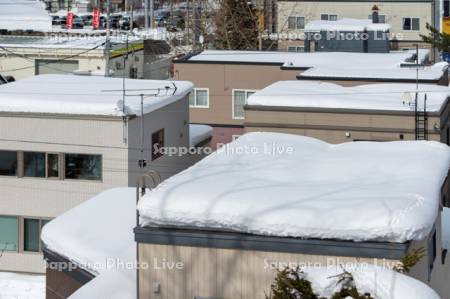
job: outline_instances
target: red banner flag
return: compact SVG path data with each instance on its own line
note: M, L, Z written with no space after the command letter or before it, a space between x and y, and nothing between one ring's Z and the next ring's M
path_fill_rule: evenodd
M94 29L98 29L100 25L100 10L97 8L96 7L93 11L93 27Z
M67 18L66 23L67 29L72 29L73 23L73 13L69 11L67 14Z

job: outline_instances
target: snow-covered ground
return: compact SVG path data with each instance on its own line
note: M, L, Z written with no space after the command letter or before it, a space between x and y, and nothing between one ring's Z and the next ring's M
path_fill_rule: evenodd
M204 159L192 167L166 180L142 199L138 205L142 226L169 225L230 230L261 235L287 236L308 238L400 242L411 240L421 240L429 234L437 217L441 187L447 175L450 158L450 150L446 145L436 142L352 142L334 145L312 138L295 135L275 133L248 133Z
M417 280L407 276L382 267L367 265L360 265L356 264L344 269L353 275L355 285L360 293L369 293L376 299L440 299L439 295L433 290L423 283ZM339 277L335 276L343 273L343 269L339 267L326 267L322 268L311 268L301 269L304 273L304 277L311 282L313 289L320 297L330 298L333 293L340 290L341 286L339 282Z
M33 275L20 274L4 272L0 272L0 299L45 299L45 276L41 275L37 276Z

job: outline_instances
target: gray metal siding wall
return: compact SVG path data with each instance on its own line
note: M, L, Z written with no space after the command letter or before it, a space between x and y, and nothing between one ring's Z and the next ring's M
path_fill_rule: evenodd
M389 53L390 49L390 46L389 33L377 31L368 31L369 38L367 42L368 47L368 52L371 53Z
M318 46L316 51L333 52L335 51L340 52L364 52L364 41L357 37L358 33L347 31L338 32L334 32L320 31L321 38L318 42ZM343 36L347 35L355 37L348 40Z

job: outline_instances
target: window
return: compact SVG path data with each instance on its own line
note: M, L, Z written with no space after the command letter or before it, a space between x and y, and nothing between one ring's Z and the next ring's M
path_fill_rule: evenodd
M378 15L378 23L386 23L386 16L384 15ZM371 15L369 15L368 18L369 20L373 20L373 16Z
M65 178L68 179L102 180L102 159L101 155L75 154L64 154L65 166Z
M233 111L232 115L233 119L243 119L244 117L244 107L246 104L247 100L249 96L255 93L255 91L247 90L233 90Z
M17 174L17 152L15 151L0 151L0 175L12 176L16 176Z
M403 18L403 30L410 31L419 31L420 29L420 19L418 18Z
M189 103L190 107L197 108L209 108L209 89L204 88L200 89L201 88L197 88L189 94Z
M23 155L24 167L24 171L23 173L25 177L36 177L45 178L46 174L46 155L45 153L35 152L24 152Z
M23 247L24 251L33 252L41 252L43 249L43 244L40 239L42 228L51 220L27 218L24 218L23 221Z
M132 79L137 79L138 77L138 69L135 67L131 67L129 71L130 71L130 76L128 76Z
M335 14L321 14L321 20L328 21L337 21L337 15Z
M48 153L47 156L47 177L50 178L59 178L59 154L54 154Z
M304 52L304 47L302 46L288 46L288 52Z
M152 161L162 156L160 149L164 147L164 129L162 129L158 131L153 133L152 136Z
M11 216L0 216L0 251L18 251L18 218Z
M290 16L288 19L288 29L304 29L305 25L305 18L303 17L294 16Z

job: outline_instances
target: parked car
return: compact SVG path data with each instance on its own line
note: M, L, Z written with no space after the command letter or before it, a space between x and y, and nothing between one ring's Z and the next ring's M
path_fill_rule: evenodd
M92 26L93 20L93 16L91 15L84 15L81 17L85 26Z
M52 25L57 26L57 25L61 25L61 18L58 16L52 16Z
M74 16L72 25L72 29L83 29L84 27L84 22L82 18L78 16Z
M119 22L120 29L123 30L130 30L131 18L130 16L124 16ZM133 23L133 28L137 28L137 24L134 20Z

